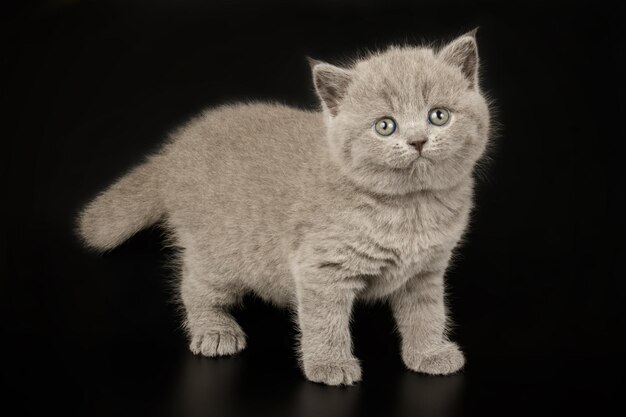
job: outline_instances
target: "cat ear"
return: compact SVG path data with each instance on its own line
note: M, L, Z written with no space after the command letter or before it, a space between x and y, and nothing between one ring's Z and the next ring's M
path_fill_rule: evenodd
M309 62L313 76L313 80L316 91L322 102L332 117L336 116L338 112L338 107L342 99L344 98L352 78L352 73L348 70L334 66L330 64L315 60L311 58L307 58Z
M475 88L478 84L478 68L479 62L476 36L477 28L459 37L450 43L441 50L438 55L443 61L460 68L463 74L470 81L470 88Z

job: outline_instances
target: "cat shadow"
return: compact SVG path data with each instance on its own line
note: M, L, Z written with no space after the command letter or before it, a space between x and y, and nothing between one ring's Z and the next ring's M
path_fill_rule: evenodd
M460 415L462 411L462 395L464 384L464 373L448 376L434 376L420 375L408 371L401 376L397 389L394 408L397 416L417 416L449 417Z
M461 414L464 374L445 377L426 376L407 371L385 378L377 378L376 372L357 385L348 387L330 387L306 381L299 371L279 369L273 373L267 365L255 363L264 361L262 357L253 357L244 353L232 358L202 358L187 354L183 361L180 377L168 415L187 416L233 416L237 415L254 416L300 416L304 417L377 415L396 416L452 417Z
M197 357L189 353L184 356L179 382L171 404L172 408L168 414L193 417L211 415L234 415L237 411L237 404L233 401L237 396L236 389L243 375L243 363L237 358L220 358L214 359Z
M290 415L306 417L331 416L361 416L366 415L442 417L452 417L461 414L461 406L464 375L460 374L446 377L435 377L416 374L406 370L395 380L369 378L354 386L344 387L330 387L305 381L298 384L298 388L295 393Z
M359 415L358 412L362 393L359 385L348 387L330 387L306 381L302 381L299 385L294 397L293 406L291 415L296 416L308 417L331 416L343 416L347 417Z
M408 371L400 361L398 339L388 336L393 324L386 309L362 308L355 310L361 324L355 328L357 355L362 359L364 380L354 386L344 387L331 387L307 381L299 368L296 350L297 336L293 329L292 314L278 310L254 298L247 298L245 308L236 309L233 313L249 335L249 346L245 351L232 357L218 358L206 358L193 355L182 345L179 379L174 385L170 414L183 417L188 416L301 416L305 417L374 415L399 416L451 417L459 414L461 408L464 374L441 377L423 375ZM372 343L372 339L389 341L386 343Z

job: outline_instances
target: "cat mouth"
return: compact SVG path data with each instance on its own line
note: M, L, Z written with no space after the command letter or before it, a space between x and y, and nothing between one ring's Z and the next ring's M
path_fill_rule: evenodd
M424 154L419 154L414 160L413 162L416 163L427 163L431 164L434 162L430 158L423 155Z
M426 156L419 154L421 155L404 155L404 158L400 158L396 160L392 163L376 164L387 169L391 169L395 171L412 171L419 166L423 167L431 165L435 162L432 159Z

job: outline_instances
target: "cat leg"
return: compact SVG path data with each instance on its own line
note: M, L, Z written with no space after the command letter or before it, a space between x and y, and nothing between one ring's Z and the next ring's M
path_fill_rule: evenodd
M446 338L446 316L444 300L444 270L435 272L429 272L417 275L410 280L407 285L394 294L391 299L391 305L402 340L402 357L405 364L411 370L428 374L441 375L453 373L461 369L464 364L464 357L458 346Z
M246 346L246 335L229 312L228 309L239 301L242 290L232 283L228 283L224 278L215 275L207 271L200 262L194 262L189 256L185 256L183 262L183 276L181 290L182 301L186 310L186 321L185 325L190 337L190 350L195 354L200 354L209 357L231 355L243 350Z
M297 289L298 317L301 335L300 346L302 364L305 375L310 381L333 385L351 385L361 379L361 369L358 359L352 354L352 343L349 326L352 306L356 296L357 288L349 283L330 282L322 271L313 269L297 275Z

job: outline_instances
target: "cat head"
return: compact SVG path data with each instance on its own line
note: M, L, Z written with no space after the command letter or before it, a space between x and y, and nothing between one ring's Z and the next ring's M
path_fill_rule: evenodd
M478 71L479 59L474 31L458 38L439 50L419 47L392 47L383 52L376 53L346 68L342 68L318 61L311 61L315 89L321 101L326 121L331 154L347 176L358 185L372 191L385 194L401 194L422 190L447 188L455 185L471 174L474 165L484 152L489 136L489 107L479 88Z

